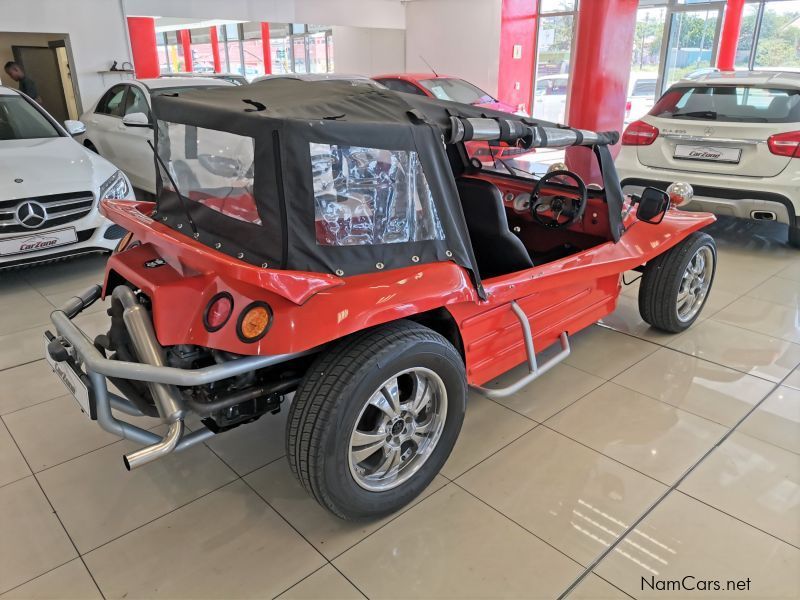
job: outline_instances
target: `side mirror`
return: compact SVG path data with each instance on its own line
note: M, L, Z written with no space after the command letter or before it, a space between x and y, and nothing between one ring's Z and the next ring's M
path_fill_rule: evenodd
M151 127L151 123L149 117L144 113L138 112L128 114L123 117L122 121L125 126L132 127Z
M66 130L71 136L75 136L83 134L86 132L86 128L83 122L76 120L67 120L63 123Z
M638 220L652 224L660 224L670 204L670 195L663 191L652 187L648 187L643 190L639 201L636 215Z

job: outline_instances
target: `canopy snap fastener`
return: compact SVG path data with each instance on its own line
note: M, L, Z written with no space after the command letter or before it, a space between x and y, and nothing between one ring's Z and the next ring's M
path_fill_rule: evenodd
M222 246L223 245L219 242L218 242L214 244L215 249L220 249Z
M262 263L261 267L264 268L268 268L269 266L267 262L263 262L265 263Z
M412 255L411 261L415 263L419 262L419 256L415 256L417 255L413 256Z
M380 270L384 268L384 264L385 263L379 262L375 265L378 270Z
M453 253L449 250L448 249L445 253L448 258L452 257L453 255Z
M336 269L335 274L338 276L342 276L344 275L344 271L340 269Z

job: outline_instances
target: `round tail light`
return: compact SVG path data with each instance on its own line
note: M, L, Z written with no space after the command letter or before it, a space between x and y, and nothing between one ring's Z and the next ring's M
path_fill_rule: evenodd
M215 295L208 304L204 316L204 326L210 332L215 332L222 328L228 321L233 311L233 298L228 292L222 292Z
M666 191L669 196L671 205L677 207L682 207L690 203L693 197L693 188L689 183L683 182L675 182L668 186Z
M264 302L256 301L247 306L242 312L238 320L237 330L239 336L242 341L249 343L255 342L261 339L268 331L272 323L272 310L270 306Z

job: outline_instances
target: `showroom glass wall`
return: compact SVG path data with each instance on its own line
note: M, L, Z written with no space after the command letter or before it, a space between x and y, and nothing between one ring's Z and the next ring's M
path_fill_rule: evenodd
M682 78L707 72L715 68L727 0L640 0L635 33L625 121L630 122L647 113L664 90ZM532 114L542 119L564 122L575 28L579 14L579 0L538 0L536 52ZM780 68L800 70L800 0L746 0L735 63L737 69Z
M269 23L270 72L275 74L296 73L319 73L332 72L334 68L333 55L333 41L330 27L303 24ZM241 74L249 79L266 74L261 23L257 22L229 23L216 26L222 72ZM157 44L161 73L186 72L186 63L177 30L157 32ZM196 73L214 73L214 65L210 31L208 27L191 28L192 71Z

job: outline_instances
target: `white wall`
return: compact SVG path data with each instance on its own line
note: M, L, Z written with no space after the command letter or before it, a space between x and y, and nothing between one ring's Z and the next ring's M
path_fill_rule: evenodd
M120 4L115 0L1 0L0 7L2 14L0 21L0 32L52 33L67 34L71 50L73 71L77 79L80 99L85 110L99 97L105 87L103 77L97 72L109 68L115 59L120 63L130 60L127 32Z
M494 96L497 92L502 0L416 0L406 4L406 70L410 72L427 72L431 70L419 56L423 56L438 73L460 77L471 82Z
M127 16L154 16L205 19L219 19L249 21L265 21L327 25L343 25L361 27L394 28L403 29L405 21L405 9L401 0L223 0L130 0L123 0Z
M334 49L334 57L335 69L337 73L371 75L394 72L403 72L405 68L405 36L403 30L350 27L344 26L334 26L332 30Z

